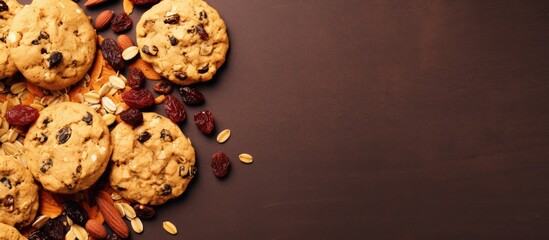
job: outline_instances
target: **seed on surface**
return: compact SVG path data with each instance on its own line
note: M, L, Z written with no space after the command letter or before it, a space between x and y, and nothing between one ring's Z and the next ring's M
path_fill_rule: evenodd
M222 131L218 134L217 138L217 142L219 143L223 143L227 141L231 134L231 133L230 129L226 129Z
M123 59L127 61L133 59L139 52L139 50L137 46L131 46L127 48L122 52L122 55Z
M111 195L111 197L114 201L121 200L122 198L122 197L119 193L115 192L114 191Z
M10 91L14 94L18 94L22 92L26 89L26 82L19 82L14 84L10 87Z
M45 215L42 215L37 218L36 219L32 224L32 226L34 229L38 229L42 228L45 224L50 218L49 217Z
M103 97L101 100L101 102L103 106L107 112L111 113L116 111L116 105L111 99L107 97Z
M173 235L177 234L177 229L174 224L168 221L164 221L163 224L163 228L169 233Z
M89 236L88 235L87 231L82 227L78 225L72 225L71 228L73 230L74 234L78 239L87 240Z
M110 83L105 83L107 84L102 85L98 92L98 93L101 97L108 93L111 90L112 86Z
M123 207L124 211L126 217L131 220L132 219L136 217L136 213L135 211L129 204L125 203L121 203L119 204Z
M107 125L108 126L112 124L116 121L116 116L112 114L106 114L102 116L102 118ZM121 196L119 199L115 199L117 200L121 199Z
M114 203L114 206L119 213L121 217L124 217L125 215L125 211L123 206L119 203Z
M143 225L142 221L138 218L135 218L131 219L131 225L134 232L138 233L142 233L143 231Z
M100 98L99 94L98 94L94 92L88 92L83 95L85 101L91 104L96 104L100 102Z
M239 155L239 159L244 163L251 163L253 162L253 158L250 154L244 153L243 153Z
M113 88L118 89L124 89L125 87L125 82L119 77L113 75L109 77L109 81L111 84Z

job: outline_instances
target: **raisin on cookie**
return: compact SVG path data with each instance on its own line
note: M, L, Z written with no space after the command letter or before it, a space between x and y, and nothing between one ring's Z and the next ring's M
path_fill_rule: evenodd
M34 181L33 177L29 170L24 167L18 160L10 156L0 156L0 223L2 223L19 228L29 225L36 215L38 208L38 187Z
M93 62L96 49L96 34L89 18L77 4L70 0L35 0L29 5L20 10L15 16L9 33L7 37L7 42L10 48L10 56L17 68L25 77L29 81L41 87L52 90L56 90L68 87L83 78Z
M144 117L143 124L135 128L128 124L121 122L111 131L111 139L113 146L112 163L109 181L111 186L127 199L138 202L142 204L159 205L182 194L193 177L196 173L195 160L195 152L189 140L182 132L179 127L167 118L155 113L143 113Z
M142 59L150 63L156 71L172 82L181 85L186 85L210 80L216 72L224 63L229 44L225 23L216 10L201 0L164 0L154 6L143 14L136 27L136 38Z
M17 72L17 68L9 56L9 51L7 43L7 39L14 15L23 7L15 0L0 0L0 79L2 79L11 76Z
M106 124L101 117L95 110L85 104L70 102L64 102L49 106L42 110L39 117L29 130L24 141L24 160L36 180L41 183L44 188L55 193L71 194L88 188L97 181L107 167L112 148L110 144L110 134Z

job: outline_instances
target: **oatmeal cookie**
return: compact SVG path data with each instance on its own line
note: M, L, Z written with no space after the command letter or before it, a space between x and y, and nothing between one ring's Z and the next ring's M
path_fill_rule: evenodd
M229 45L225 23L216 10L201 0L164 0L154 6L143 14L136 28L136 38L141 57L152 65L156 71L174 83L181 85L187 85L198 82L209 81L224 62Z
M36 215L38 208L38 187L34 181L33 177L29 170L24 167L18 160L10 156L0 156L0 223L2 223L19 228L29 225Z
M144 120L143 124L135 128L123 122L117 125L111 133L111 140L113 144L112 167L110 174L110 185L124 197L142 204L159 205L182 194L190 181L196 173L195 160L195 152L189 140L182 132L179 127L168 119L155 113L144 113Z
M92 64L96 49L96 33L91 24L90 19L78 5L70 0L36 0L21 10L15 16L7 40L10 50L10 56L20 72L24 75L27 80L41 87L52 90L58 90L69 86L82 79Z
M8 77L16 73L17 69L14 63L9 57L9 51L7 43L7 38L12 22L12 20L15 15L22 7L16 0L0 0L0 79Z
M11 226L4 224L0 223L0 240L28 240L24 236L20 234L18 230Z
M112 148L110 144L110 134L106 124L97 112L85 104L70 102L64 102L49 106L40 112L40 116L30 128L24 140L24 153L23 158L34 177L46 189L53 192L67 194L74 193L86 189L98 180L107 167Z

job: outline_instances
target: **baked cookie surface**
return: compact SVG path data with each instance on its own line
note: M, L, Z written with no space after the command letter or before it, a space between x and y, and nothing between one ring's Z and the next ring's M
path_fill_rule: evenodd
M0 240L28 240L24 236L20 234L18 230L11 226L4 224L0 223Z
M143 14L136 27L136 38L141 57L152 65L155 70L169 80L180 85L187 85L198 82L209 81L224 62L229 45L229 41L226 30L226 25L216 10L201 0L164 0L154 6Z
M9 51L7 43L7 39L14 15L23 7L15 0L0 0L0 79L11 76L17 72L17 68L13 62L9 57Z
M142 204L159 205L182 194L196 172L195 161L195 152L189 140L182 132L179 127L168 119L155 113L144 113L144 123L136 128L122 122L115 127L111 133L111 139L113 146L112 163L110 175L110 185L124 197Z
M26 6L15 15L7 40L10 47L10 56L20 72L24 75L27 80L41 87L52 90L58 90L69 86L82 79L92 64L96 49L96 33L90 22L89 18L79 6L70 0L34 0L30 5Z
M107 167L112 148L110 144L110 133L105 123L99 114L95 110L84 104L69 102L62 102L47 107L40 112L40 116L30 128L24 140L24 153L23 158L34 177L46 189L53 192L66 194L73 193L86 189L98 180Z
M8 156L0 156L0 222L18 228L29 225L36 215L38 208L39 201L38 196L38 187L34 181L33 177L29 170L24 167L19 161L12 157Z

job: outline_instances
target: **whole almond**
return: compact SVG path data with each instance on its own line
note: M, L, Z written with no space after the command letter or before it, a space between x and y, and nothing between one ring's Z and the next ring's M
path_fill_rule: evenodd
M87 0L84 4L84 6L94 6L104 2L106 2L106 0Z
M118 42L119 47L123 50L124 50L132 46L134 46L134 44L130 37L128 35L122 34L123 35L119 35L117 40Z
M108 26L110 23L114 15L114 12L111 10L106 10L102 12L97 16L97 17L94 24L95 29L99 30L104 28Z
M104 191L99 191L96 197L96 201L99 208L106 221L108 226L119 236L126 239L129 235L129 227L125 223L117 210L115 209L113 201L108 193Z
M85 225L85 229L89 234L92 237L98 239L103 239L107 237L107 233L105 228L104 228L102 224L100 224L97 220L93 219L89 219L86 223Z

